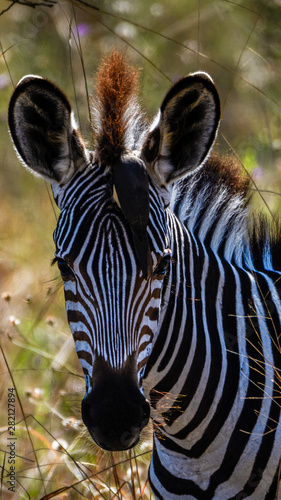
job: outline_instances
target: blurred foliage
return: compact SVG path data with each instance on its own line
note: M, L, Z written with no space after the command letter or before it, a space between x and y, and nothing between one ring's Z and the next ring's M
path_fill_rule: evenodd
M83 134L91 148L92 140L88 96L94 94L95 73L102 57L116 46L140 69L140 98L149 118L153 117L171 83L187 73L199 70L207 71L216 82L222 101L222 122L218 142L219 149L236 155L252 177L261 192L253 197L253 203L266 211L265 201L274 210L280 210L281 139L280 134L281 0L166 0L152 1L119 0L57 1L53 6L34 0L35 7L0 0L0 196L1 201L0 224L0 273L1 293L0 342L11 372L1 356L1 408L0 412L1 450L7 449L7 387L15 383L27 422L22 421L21 409L17 405L18 431L18 454L36 461L31 463L18 458L18 498L39 498L61 486L73 484L96 471L96 462L101 459L101 468L116 470L111 463L116 457L102 457L85 438L81 437L80 404L84 388L82 375L65 319L62 288L55 269L50 266L53 252L52 233L56 223L57 209L52 205L47 185L24 170L16 159L7 129L6 118L9 98L18 80L27 73L39 74L56 82L70 99ZM140 469L132 465L132 456L122 471L123 479L119 481L119 472L107 477L107 473L99 475L94 485L89 481L76 484L65 493L67 498L80 498L78 490L88 498L113 498L113 491L119 491L117 498L139 498L141 488L145 486L145 473L142 464L149 462L149 455L140 456ZM7 471L7 464L2 453L1 464ZM64 447L58 446L58 439L63 439ZM149 498L147 487L142 498Z

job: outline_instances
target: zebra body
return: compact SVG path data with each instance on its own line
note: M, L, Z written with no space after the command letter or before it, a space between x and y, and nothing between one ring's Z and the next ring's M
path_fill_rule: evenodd
M77 131L67 99L53 84L38 77L27 77L20 82L12 97L9 110L9 125L14 144L25 165L51 182L55 199L61 211L54 237L56 245L56 258L64 283L68 319L86 381L86 394L82 404L82 417L93 439L104 449L119 450L134 446L151 413L154 429L154 446L149 476L155 496L160 499L277 499L281 452L280 384L281 366L280 334L281 312L279 280L281 271L280 240L277 231L272 235L264 222L259 220L260 232L250 229L247 201L247 182L242 179L234 162L208 155L216 137L220 114L219 97L211 79L203 72L188 76L174 85L163 100L159 114L151 126L146 123L135 100L136 75L124 62L120 54L113 53L100 71L94 114L96 141L94 153L87 151Z
M173 270L163 294L163 302L166 306L162 313L159 331L148 364L146 378L143 382L144 391L149 394L147 386L162 396L155 405L155 421L161 415L150 472L150 477L160 498L236 499L249 498L278 498L276 482L280 460L280 406L278 402L278 373L275 367L280 366L280 353L277 340L280 321L280 301L278 287L280 273L275 270L272 256L267 245L261 250L264 269L255 268L255 258L247 241L246 212L244 199L240 193L227 192L228 187L208 178L207 168L214 168L211 160L205 167L205 172L199 173L190 183L184 197L184 207L175 207L179 216L182 208L183 225L171 214L171 231L176 241L171 247L173 256L179 250L177 241L184 241L180 258L174 257L180 266ZM177 311L178 328L175 340L174 311ZM215 214L225 204L223 217L218 220ZM205 207L202 205L202 195L205 191ZM206 210L209 216L208 220L201 214ZM172 405L171 396L179 395ZM192 204L186 212L188 198ZM278 346L273 346L272 337L276 340Z

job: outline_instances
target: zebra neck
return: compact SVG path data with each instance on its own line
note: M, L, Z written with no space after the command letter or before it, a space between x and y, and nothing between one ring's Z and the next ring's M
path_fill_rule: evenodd
M194 458L200 456L211 444L215 457L223 456L232 434L239 425L239 417L245 413L252 416L243 423L245 432L266 433L266 423L261 416L262 412L268 413L270 405L274 405L274 356L266 322L267 313L263 290L270 289L271 297L275 297L275 278L259 273L226 258L225 252L206 251L206 245L178 223L173 228L172 248L175 262L163 292L163 305L158 332L154 342L144 382L144 392L151 402L153 418L160 434L168 439L165 446ZM259 338L259 350L253 347ZM265 391L270 395L263 399ZM280 326L280 317L275 319Z

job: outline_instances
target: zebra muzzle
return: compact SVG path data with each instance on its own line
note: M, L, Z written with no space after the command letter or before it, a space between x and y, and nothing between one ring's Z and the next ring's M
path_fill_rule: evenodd
M141 393L139 388L134 378L130 378L128 374L120 373L100 373L97 380L94 382L92 391L82 400L82 419L95 443L104 450L113 451L122 451L133 447L138 443L141 431L148 424L150 416L150 406L148 402Z

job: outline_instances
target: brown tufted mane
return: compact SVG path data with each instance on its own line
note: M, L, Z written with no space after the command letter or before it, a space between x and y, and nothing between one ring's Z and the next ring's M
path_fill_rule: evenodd
M129 101L136 95L138 87L138 71L127 63L120 52L112 51L111 55L103 61L98 73L96 91L96 99L95 108L99 115L96 150L100 161L106 164L113 164L122 152L124 148L124 140L126 131L127 119L126 112L128 112Z

